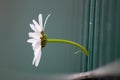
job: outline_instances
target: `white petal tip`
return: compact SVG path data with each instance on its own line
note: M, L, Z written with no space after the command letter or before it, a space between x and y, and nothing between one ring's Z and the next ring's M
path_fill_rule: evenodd
M30 43L28 39L27 41L29 43Z
M42 14L40 12L39 17L42 17Z
M33 23L36 22L33 18L33 21L32 19Z
M32 26L32 24L28 24L31 26Z
M38 64L35 64L35 67L38 67Z

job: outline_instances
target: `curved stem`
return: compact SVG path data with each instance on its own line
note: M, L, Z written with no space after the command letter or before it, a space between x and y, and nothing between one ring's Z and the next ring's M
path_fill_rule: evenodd
M81 49L84 54L88 56L88 50L87 52L86 48L79 44L75 42L69 40L59 39L47 39L47 42L53 42L66 43L73 45Z

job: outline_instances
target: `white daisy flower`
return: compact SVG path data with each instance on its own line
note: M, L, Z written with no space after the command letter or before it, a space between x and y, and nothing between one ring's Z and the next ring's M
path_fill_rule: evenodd
M50 13L46 18L43 26L42 15L43 14L39 14L38 18L38 22L34 20L33 19L33 24L30 24L30 28L35 32L29 32L28 34L30 38L30 39L27 40L28 43L32 43L32 45L34 52L34 56L32 64L36 66L36 68L39 64L41 58L42 50L41 50L46 44L47 39L45 34L44 33L45 26L48 19L50 15Z

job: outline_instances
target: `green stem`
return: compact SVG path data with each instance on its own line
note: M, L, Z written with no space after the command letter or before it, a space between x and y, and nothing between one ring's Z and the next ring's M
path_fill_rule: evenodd
M47 39L47 42L53 42L66 43L71 44L81 49L84 54L88 56L88 50L87 52L86 48L79 44L75 42L69 40L59 39Z

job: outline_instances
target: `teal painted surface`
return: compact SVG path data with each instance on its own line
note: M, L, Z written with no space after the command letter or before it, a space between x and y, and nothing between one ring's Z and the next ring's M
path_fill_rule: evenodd
M37 69L32 65L33 55L33 51L31 45L26 42L28 38L28 32L31 31L29 24L32 23L32 19L37 19L39 13L42 13L44 18L51 12L51 16L48 21L46 27L45 31L49 38L59 38L68 39L73 41L77 41L77 37L78 35L76 29L77 31L78 25L77 17L78 8L77 10L78 5L77 0L76 1L70 0L10 0L12 1L6 0L1 0L0 3L0 38L0 66L0 71L1 77L4 76L2 77L8 76L8 80L10 76L14 77L14 75L21 75L21 73L28 75L32 74L33 76L36 75L50 73L50 74L55 73L68 73L79 72L79 58L80 58L79 54L77 55L72 54L79 49L75 47L70 45L58 44L47 44L47 45L43 50L43 52L40 64Z
M118 0L105 0L99 1L101 0L96 0L95 7L96 5L95 10L96 8L95 13L96 16L94 18L94 33L96 33L92 36L94 36L93 55L94 53L93 58L94 58L93 61L93 67L92 69L96 68L96 67L104 65L115 60L119 59L120 57L119 51L120 51L118 48L120 47L120 39L119 37L120 31L118 31L120 28L119 29L120 24L118 24L119 22L120 16L118 15L120 12L119 8L120 6L120 1ZM95 54L98 53L98 55ZM96 57L97 55L98 57L98 58Z
M90 53L88 57L84 56L81 52L80 57L75 59L77 65L75 70L78 71L83 72L95 69L100 67L111 62L119 59L120 57L119 51L120 44L120 40L119 36L120 32L119 30L120 30L119 26L120 26L119 20L120 18L119 14L120 12L119 7L120 1L118 0L85 0L81 1L78 1L76 5L78 6L76 11L79 11L75 14L79 16L79 17L76 18L77 20L78 29L76 30L77 34L77 42L81 43L88 49L89 53Z
M34 79L39 80L39 75L48 73L52 74L59 73L68 73L83 72L91 70L99 67L120 58L120 48L119 50L120 44L120 40L119 36L120 32L120 27L119 29L120 24L119 19L120 21L120 9L119 11L120 4L119 6L120 2L119 0L1 0L0 3L0 58L0 79L5 80L10 79L14 80L19 79L24 76L24 79ZM88 57L87 57L82 53L75 55L76 54L72 54L79 49L75 47L74 46L54 43L55 44L48 43L46 47L43 50L43 52L40 64L38 68L36 68L32 65L33 53L31 45L26 42L28 38L27 32L31 31L31 30L29 26L30 23L32 23L32 19L36 19L37 21L37 17L39 13L42 13L44 18L51 12L51 16L48 21L46 27L45 31L49 38L59 38L68 39L80 43L86 47L90 53Z
M80 22L81 23L79 28L80 32L77 34L81 34L78 38L78 40L82 39L81 41L83 45L87 47L90 53L88 57L86 58L82 53L80 60L80 71L87 71L95 69L111 62L119 59L120 57L120 48L119 50L120 44L120 36L119 38L120 30L119 32L120 28L119 29L120 23L119 24L120 15L119 17L120 11L119 9L120 5L120 1L118 0L85 0L86 5L83 6L87 6L87 8L83 7L83 11L81 11L79 16L82 15L83 15L82 20L80 16L79 18Z

